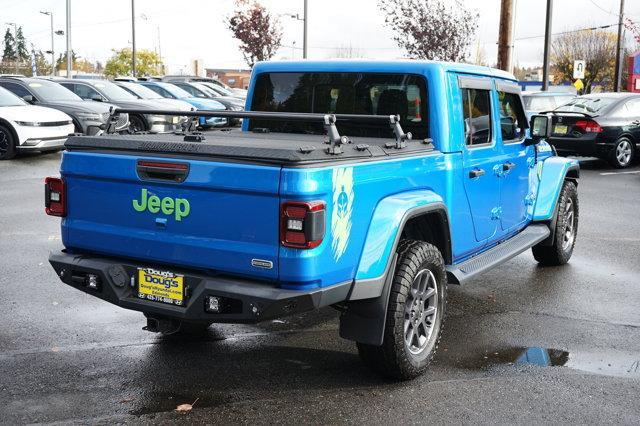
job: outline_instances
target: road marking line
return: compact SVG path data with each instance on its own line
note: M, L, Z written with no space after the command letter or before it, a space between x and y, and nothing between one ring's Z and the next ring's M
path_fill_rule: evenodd
M611 175L628 174L640 174L640 171L626 171L622 172L607 172L601 173L599 174L603 176L607 175Z

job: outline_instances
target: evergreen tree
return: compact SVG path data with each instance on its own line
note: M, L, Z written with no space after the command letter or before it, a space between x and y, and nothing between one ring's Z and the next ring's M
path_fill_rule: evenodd
M14 37L9 28L7 28L4 38L4 45L2 61L11 61L16 59L15 48L15 41Z
M30 54L26 46L26 41L23 34L22 27L18 27L16 34L16 53L18 60L22 61L26 61L30 60Z

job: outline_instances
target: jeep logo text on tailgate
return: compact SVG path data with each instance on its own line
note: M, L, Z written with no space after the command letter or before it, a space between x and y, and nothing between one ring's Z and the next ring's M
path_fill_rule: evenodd
M153 214L159 213L161 210L164 215L174 215L176 221L180 221L190 213L190 204L187 199L179 198L174 199L169 197L165 197L161 199L155 195L148 196L148 190L144 187L141 191L140 200L133 199L132 202L133 208L140 213L146 210Z

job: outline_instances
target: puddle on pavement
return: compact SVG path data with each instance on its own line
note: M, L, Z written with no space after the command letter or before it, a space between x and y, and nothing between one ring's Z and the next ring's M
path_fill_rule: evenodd
M556 349L536 347L528 348L510 348L485 354L481 363L485 366L498 364L519 365L535 365L545 367L555 367L562 366L573 369L592 373L620 377L640 378L640 354L611 351L611 352L570 352Z

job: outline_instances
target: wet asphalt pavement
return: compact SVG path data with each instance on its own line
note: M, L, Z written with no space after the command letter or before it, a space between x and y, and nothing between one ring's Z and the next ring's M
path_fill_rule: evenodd
M43 214L43 177L58 173L59 153L24 157L0 164L0 386L0 423L167 423L187 421L197 423L461 423L640 423L640 166L620 173L599 161L585 161L579 186L580 220L576 249L570 263L563 267L539 268L529 251L462 287L450 286L448 312L441 348L427 374L416 380L399 384L381 380L360 363L354 344L337 337L337 313L330 309L257 325L214 325L206 337L194 340L166 339L140 329L146 324L140 313L123 310L61 284L47 262L48 251L60 249L59 220ZM525 355L531 360L546 354L557 367L518 363L524 348L550 348L550 353L533 349ZM189 414L175 413L176 405L197 401Z

